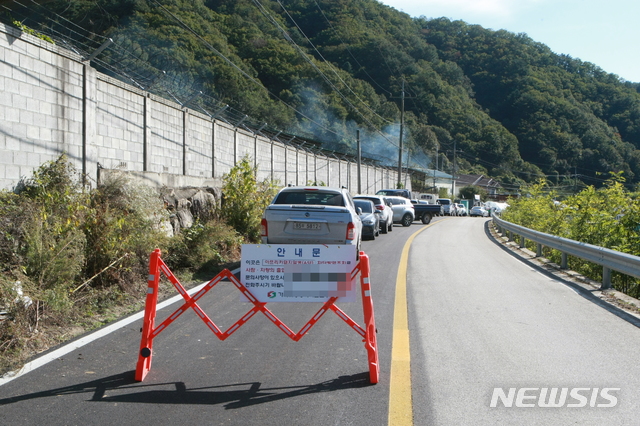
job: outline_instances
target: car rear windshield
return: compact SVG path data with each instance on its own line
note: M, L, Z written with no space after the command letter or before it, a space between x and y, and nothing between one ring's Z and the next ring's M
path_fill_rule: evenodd
M404 197L407 193L406 191L398 190L380 190L376 192L376 195L393 196L400 196Z
M316 205L345 206L344 199L341 194L313 191L302 191L298 192L288 191L286 192L281 192L273 203L276 204L286 204L309 205Z
M363 213L372 213L373 211L373 204L369 201L358 200L354 200L355 206L361 208Z
M382 200L380 198L376 197L367 197L359 196L354 198L354 202L356 200L368 200L374 203L374 205L380 205L384 204Z
M410 203L410 201L403 198L388 198L388 200L391 204L396 205L398 205Z

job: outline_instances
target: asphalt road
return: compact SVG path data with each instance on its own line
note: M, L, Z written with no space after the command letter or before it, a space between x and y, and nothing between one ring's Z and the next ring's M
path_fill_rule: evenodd
M473 425L496 424L540 425L640 425L640 375L637 368L637 356L640 352L640 331L637 320L615 310L608 310L598 305L592 295L543 273L532 266L515 259L488 238L481 218L457 218L443 221L415 240L412 246L408 274L411 278L409 293L413 391L415 424L432 425ZM533 407L506 407L499 402L491 409L491 401L495 387L509 389L533 388L523 393L528 398L521 401ZM562 387L569 393L576 388L586 401L568 397L561 407L539 407L541 388L547 388L547 402L552 388L558 388L555 402L561 401ZM597 406L610 404L600 394L603 388L619 388L611 393L617 400L616 406L607 408ZM591 398L594 388L598 388L593 408Z
M640 378L633 364L640 348L640 329L624 316L603 308L563 283L515 259L487 237L484 218L449 218L437 220L415 238L409 256L407 286L410 335L413 419L415 425L540 424L637 424ZM140 337L141 319L0 387L0 424L67 425L155 424L266 425L384 425L388 423L389 391L395 284L402 248L409 236L426 226L417 223L407 228L395 226L394 231L362 246L371 258L371 274L381 366L380 383L369 385L366 354L360 337L334 314L328 312L300 342L293 342L259 313L225 342L220 342L190 310L155 339L152 369L142 384L133 380ZM490 407L494 387L511 388L615 388L616 407L596 407L608 401L598 396L593 407L522 408ZM201 300L200 306L224 330L249 309L231 285L216 288ZM320 306L306 303L268 304L295 332L299 330ZM362 306L357 302L338 305L362 326ZM160 321L176 309L177 304L158 313Z
M381 366L380 383L370 385L366 353L360 336L332 312L327 312L302 340L294 343L261 314L255 316L227 340L221 342L192 311L188 311L155 339L152 368L143 383L134 382L134 375L140 338L141 319L0 387L0 424L103 425L118 423L124 425L183 423L192 424L228 425L249 424L272 425L292 424L299 425L341 424L346 425L386 425L389 392L388 388L395 281L401 248L409 235L424 226L417 222L407 229L396 224L393 231L373 241L364 241L362 248L371 258L371 274ZM220 284L199 301L199 305L221 329L225 330L250 309L250 305L239 302L239 292L230 284ZM274 303L267 306L294 331L298 331L321 305L312 303ZM363 325L362 304L358 302L337 304L355 321ZM176 309L177 304L158 312L156 325Z

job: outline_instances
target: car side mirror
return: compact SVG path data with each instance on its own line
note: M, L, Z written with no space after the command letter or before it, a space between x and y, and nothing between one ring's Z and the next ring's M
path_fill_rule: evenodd
M358 215L362 215L362 210L359 206L358 208L357 206L356 211Z

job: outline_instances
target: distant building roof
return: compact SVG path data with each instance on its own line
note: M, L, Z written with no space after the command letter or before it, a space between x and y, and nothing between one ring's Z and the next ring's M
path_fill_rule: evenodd
M462 174L456 176L456 182L458 186L477 186L489 189L490 188L495 189L501 187L500 182L482 175L466 175Z
M420 172L424 174L426 178L433 178L433 177L445 179L452 179L452 175L438 170L430 169L426 169L424 170L420 170Z

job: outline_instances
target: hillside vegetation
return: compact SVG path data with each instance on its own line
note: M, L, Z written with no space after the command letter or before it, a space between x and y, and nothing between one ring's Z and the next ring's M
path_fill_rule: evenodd
M457 20L414 18L372 0L293 0L285 2L266 0L107 0L54 0L28 10L11 3L11 18L44 33L73 38L86 52L93 52L108 36L115 41L92 63L104 72L135 80L142 86L181 99L197 110L206 97L229 105L268 127L311 138L341 152L354 152L355 129L362 129L363 153L390 164L396 161L401 112L404 101L404 139L409 165L435 167L450 171L454 145L458 151L458 170L488 174L515 191L521 183L545 176L556 185L581 182L600 185L609 172L623 172L630 186L640 181L640 85L624 81L593 64L557 54L523 34L489 30Z

